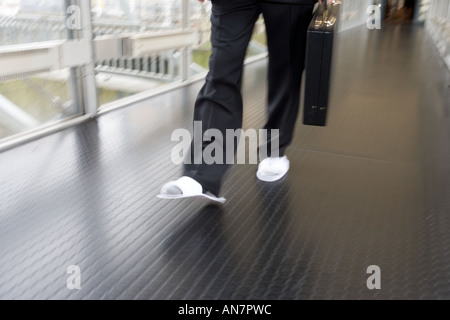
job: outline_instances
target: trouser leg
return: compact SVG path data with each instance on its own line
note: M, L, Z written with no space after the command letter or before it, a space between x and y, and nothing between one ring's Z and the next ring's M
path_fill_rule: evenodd
M184 175L192 178L199 182L206 190L216 195L220 192L223 178L228 168L227 159L234 158L236 146L233 150L233 154L227 153L226 144L232 142L226 140L226 129L236 130L242 127L243 105L241 91L241 82L243 71L243 65L248 45L253 32L254 25L260 13L259 5L257 0L212 0L211 30L212 54L210 61L210 70L207 76L206 81L198 96L195 104L194 121L202 124L202 135L211 128L219 131L224 139L221 141L223 148L222 164L206 164L204 159L195 159L199 154L195 150L199 148L198 143L202 143L201 150L207 149L211 142L204 142L194 139L191 148L190 164L184 164Z
M269 55L268 81L269 85L268 108L268 120L265 128L270 135L271 129L276 129L280 130L279 135L280 156L284 155L287 147L291 144L300 107L300 97L301 81L305 63L307 29L311 21L312 17L313 5L294 5L267 3L262 3L261 7L266 26ZM267 150L271 150L270 143Z

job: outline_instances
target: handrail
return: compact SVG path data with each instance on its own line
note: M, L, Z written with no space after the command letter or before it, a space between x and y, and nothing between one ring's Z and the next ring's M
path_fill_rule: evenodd
M59 41L52 41L14 45L0 47L0 81L4 81L37 73L80 66L90 63L91 57L89 53L89 45L86 41L80 40L63 40ZM142 56L158 52L192 46L198 43L199 39L199 34L192 30L182 30L178 31L155 33L138 33L97 37L93 42L94 48L94 56L96 61L111 59Z

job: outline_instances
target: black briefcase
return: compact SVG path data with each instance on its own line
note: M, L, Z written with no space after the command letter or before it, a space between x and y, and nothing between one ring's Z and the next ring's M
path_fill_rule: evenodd
M324 0L324 4L319 6L314 14L312 21L307 32L307 46L305 70L304 116L304 125L326 126L327 114L329 103L329 97L331 77L334 39L337 32L337 24L340 7L339 3L335 2L331 5L326 6L326 0Z

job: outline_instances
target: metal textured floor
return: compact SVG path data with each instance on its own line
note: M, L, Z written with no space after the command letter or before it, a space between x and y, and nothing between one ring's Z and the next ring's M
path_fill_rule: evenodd
M200 200L168 202L155 198L162 184L179 176L180 167L170 163L171 133L178 128L190 128L193 101L202 83L170 92L133 106L106 114L93 121L13 149L0 154L0 299L153 299L157 300L242 299L260 300L343 299L450 299L450 135L449 76L422 27L395 25L376 32L361 28L340 33L328 128L299 126L294 143L288 152L293 167L285 181L272 185L257 182L255 165L235 165L228 176L222 193L229 201L223 208L204 205ZM247 66L244 88L246 128L260 128L264 122L266 60ZM69 290L66 285L69 265L78 265L81 271L81 290ZM381 268L381 290L369 290L367 268L375 264Z

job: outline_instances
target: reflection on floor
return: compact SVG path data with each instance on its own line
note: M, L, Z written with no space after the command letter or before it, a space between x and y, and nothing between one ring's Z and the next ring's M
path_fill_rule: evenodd
M0 154L0 177L3 187L0 196L0 299L386 299L449 299L450 249L450 154L449 77L422 27L397 25L380 30L354 29L342 33L338 40L329 122L327 128L305 127L299 122L294 143L288 152L293 168L284 181L272 185L258 182L255 177L256 165L235 165L227 177L223 191L229 202L222 208L206 205L200 201L167 202L155 198L162 184L180 175L180 167L171 163L171 133L178 128L190 128L193 102L200 87L199 83L102 116L96 120ZM264 124L266 96L266 60L247 66L244 87L245 113L244 128L260 128ZM377 265L381 271L381 290L368 290L368 267ZM66 269L72 265L79 266L81 290L68 290L67 281L73 279Z

